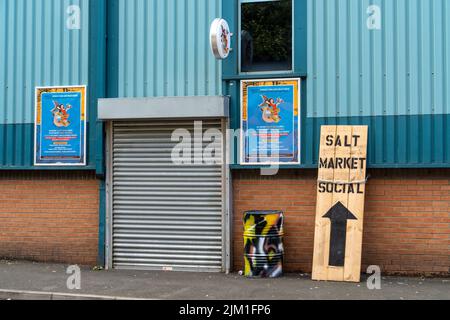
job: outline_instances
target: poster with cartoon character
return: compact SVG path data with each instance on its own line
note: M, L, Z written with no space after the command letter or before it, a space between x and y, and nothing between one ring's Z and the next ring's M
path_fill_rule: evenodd
M36 88L36 108L35 131L35 157L34 162L36 166L82 166L86 165L86 86L78 86L76 87L40 87Z
M300 164L300 79L274 79L269 80L245 80L241 82L241 123L243 131L241 137L241 165L249 165Z

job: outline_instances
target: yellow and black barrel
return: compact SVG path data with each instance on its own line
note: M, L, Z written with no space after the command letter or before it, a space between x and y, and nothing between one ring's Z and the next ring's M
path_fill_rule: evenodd
M284 252L283 239L284 215L282 211L249 211L244 213L244 249L245 269L244 273L246 277L250 277L273 278L282 276L283 272L283 260Z

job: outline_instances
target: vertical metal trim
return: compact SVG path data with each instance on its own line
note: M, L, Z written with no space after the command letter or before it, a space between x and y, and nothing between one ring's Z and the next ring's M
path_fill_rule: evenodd
M293 13L294 17L293 34L293 45L295 50L293 50L293 67L294 73L298 73L306 75L308 72L308 29L308 19L310 18L308 15L308 0L294 0Z
M98 266L105 266L106 261L105 252L105 240L106 220L105 222L106 216L106 207L105 209L106 201L106 185L104 177L99 180L99 219L98 228L99 226L98 235L98 241L97 248L98 246L97 263Z
M106 92L108 98L114 98L118 97L119 85L119 80L118 82L119 74L119 0L107 0L107 39L106 62L107 66L106 71Z
M233 200L232 179L231 170L229 164L231 146L230 143L230 139L228 139L228 134L230 127L230 123L228 119L223 120L224 126L223 124L224 131L223 131L225 151L224 153L225 181L224 185L225 185L226 198L225 201L225 216L226 222L225 226L226 234L226 245L225 250L226 254L225 265L225 273L228 274L231 272L232 266L232 260L233 254L232 250L233 236L232 222L233 216L232 212L233 210Z
M106 123L106 140L105 142L106 154L106 211L105 226L106 230L105 235L105 248L106 258L105 267L107 270L113 268L113 246L112 248L113 240L113 229L112 231L113 223L112 219L113 191L112 179L113 165L112 150L113 128L113 124L111 121Z
M118 72L119 56L118 51L119 47L118 43L119 31L119 5L118 0L106 0L106 4L105 8L106 12L105 26L106 36L106 46L104 54L105 61L105 91L106 97L113 98L118 97ZM105 138L103 142L105 154L103 161L105 164L104 172L105 178L105 199L100 199L100 201L105 201L105 260L105 269L113 269L112 250L112 163L112 130L113 126L111 122L107 122L104 126Z
M236 75L238 71L238 59L237 55L240 50L240 44L238 40L238 36L231 37L231 45L233 49L227 59L222 61L222 79L227 76ZM237 35L238 31L237 15L239 0L233 0L229 1L222 1L222 6L221 10L222 12L221 16L228 22L232 32ZM222 92L225 94L225 91Z
M88 122L88 135L89 141L87 144L87 156L89 163L95 167L97 175L104 176L104 123L98 120L98 99L106 96L106 59L105 61L107 41L106 39L107 29L107 16L106 0L98 0L96 1L89 1L89 50L88 73L88 94L87 98L89 102L87 118Z
M98 252L97 263L103 267L105 264L105 185L104 176L105 170L104 147L104 123L98 120L98 99L105 97L106 91L106 65L105 61L106 49L106 22L107 18L106 5L106 0L89 1L89 38L88 85L88 96L87 131L86 156L88 163L95 167L96 173L99 180L99 222L98 245Z
M228 215L228 202L227 173L226 157L227 151L226 127L225 119L221 119L222 144L222 226L223 224L222 233L222 258L223 272L228 273L229 269L228 261L229 255L229 240Z

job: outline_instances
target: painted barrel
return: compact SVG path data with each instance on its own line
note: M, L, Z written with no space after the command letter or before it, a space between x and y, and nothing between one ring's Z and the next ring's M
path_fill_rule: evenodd
M283 241L284 213L281 211L247 211L244 215L244 251L245 269L244 273L245 277L274 278L282 276L283 272L283 262L284 250Z

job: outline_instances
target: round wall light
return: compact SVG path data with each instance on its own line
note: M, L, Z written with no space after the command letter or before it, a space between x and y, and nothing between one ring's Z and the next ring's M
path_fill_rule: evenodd
M229 55L231 51L231 38L233 34L231 32L228 24L226 20L218 18L212 22L210 30L210 42L211 50L216 59L220 59L221 60L226 59Z

